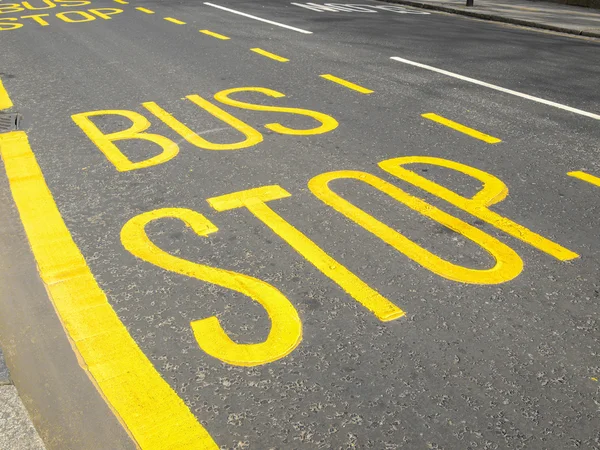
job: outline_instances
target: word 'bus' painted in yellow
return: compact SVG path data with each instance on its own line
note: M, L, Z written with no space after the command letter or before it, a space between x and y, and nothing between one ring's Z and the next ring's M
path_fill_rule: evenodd
M32 0L19 3L4 3L0 4L0 15L31 10L33 11L53 9L59 7L75 7L88 5L92 3L90 0Z
M145 168L164 163L174 158L179 152L179 145L174 141L160 134L145 132L151 125L148 119L142 114L128 110L100 110L75 114L71 118L115 167L119 171L127 171ZM183 138L187 142L201 149L208 150L237 150L254 146L263 141L263 135L257 130L199 95L187 95L187 99L242 134L245 138L237 142L226 144L213 143L202 137L154 102L146 102L141 105ZM316 127L305 129L292 128L276 122L263 125L268 129L279 134L304 136L326 133L336 129L339 123L331 116L315 111L297 108L256 104L233 99L229 96L242 92L258 93L275 98L283 98L284 94L271 89L259 87L244 87L224 90L214 95L215 99L224 104L238 108L256 111L282 113L309 117L319 123ZM132 162L114 143L122 140L142 140L151 142L159 146L162 151L141 161ZM105 134L92 120L93 116L123 116L133 123L128 129Z

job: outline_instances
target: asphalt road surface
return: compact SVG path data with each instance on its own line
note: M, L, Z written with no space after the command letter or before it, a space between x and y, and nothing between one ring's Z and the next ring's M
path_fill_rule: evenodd
M0 2L0 68L6 112L22 114L20 130L0 134L0 151L7 177L2 179L3 218L21 217L14 245L30 246L49 297L50 315L63 324L80 365L106 403L104 440L74 444L67 430L56 439L64 413L35 418L52 448L129 448L132 438L141 449L345 449L600 449L599 385L600 223L600 42L367 1L331 6L270 0L161 1L33 0L20 3ZM28 314L3 320L34 334L41 309L19 301ZM2 256L3 267L30 256L28 250ZM93 430L97 421L81 416L78 423Z

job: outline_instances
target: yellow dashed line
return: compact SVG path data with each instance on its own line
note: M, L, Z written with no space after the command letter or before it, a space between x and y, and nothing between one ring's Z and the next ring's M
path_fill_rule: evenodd
M493 144L501 142L501 140L492 136L483 133L476 130L455 122L433 113L428 113L426 114L422 114L422 118L423 117L446 126L460 132L485 142L489 144Z
M130 3L124 0L112 0L116 3L122 4L126 5Z
M586 173L581 171L575 171L567 173L567 175L585 181L589 183L600 187L600 178Z
M177 24L182 25L187 23L185 22L181 21L177 19L169 17L165 17L164 20Z
M287 62L290 60L289 59L282 57L259 48L252 48L250 50L256 53L269 58L275 60L279 62Z
M365 94L370 94L375 91L368 89L356 84L330 74L324 74L320 77L341 85L345 87L356 91Z
M229 40L230 38L224 35L210 31L211 30L199 30L199 32L222 40Z
M137 10L148 14L154 14L154 11L150 10L146 8L140 7L136 7Z

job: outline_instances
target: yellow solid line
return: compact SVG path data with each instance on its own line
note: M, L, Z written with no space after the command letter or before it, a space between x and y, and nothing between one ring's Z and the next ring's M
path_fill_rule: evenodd
M472 137L483 141L489 144L493 144L501 142L501 140L492 136L483 133L476 130L455 122L433 113L422 114L422 117L426 118L468 135Z
M201 33L214 37L218 39L225 40L229 40L230 38L224 35L210 31L211 30L199 30Z
M600 178L586 173L581 171L575 171L567 173L567 175L585 181L589 183L600 187Z
M8 109L12 107L14 105L13 104L8 94L3 85L2 81L0 79L0 110Z
M136 7L136 9L142 12L149 14L154 14L154 11L150 10L146 8L140 7Z
M250 50L256 53L280 62L287 62L290 60L285 58L269 52L259 48L251 48Z
M130 3L124 0L112 0L117 3L126 5Z
M169 17L165 17L164 20L177 24L182 25L187 23L179 20Z
M98 285L62 218L30 146L25 131L0 134L0 156L3 161L12 194L37 264L41 279L75 349L79 354L83 369L87 371L107 401L122 421L142 450L156 450L168 448L191 448L217 450L217 445L180 398L163 379L133 339L109 303L105 294ZM8 96L2 88L0 100Z
M364 94L370 94L375 91L368 89L356 84L330 74L324 74L319 76L323 78L348 88Z

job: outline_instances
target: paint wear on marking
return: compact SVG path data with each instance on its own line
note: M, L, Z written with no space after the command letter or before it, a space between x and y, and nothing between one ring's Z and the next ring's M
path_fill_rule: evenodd
M356 84L335 76L330 74L319 75L323 78L348 88L364 94L370 94L375 91L368 89Z
M251 48L250 50L256 53L261 55L279 62L287 62L290 60L288 59L280 56L264 50L260 48Z
M436 114L432 113L422 114L422 118L423 117L446 126L460 132L485 142L489 144L495 144L501 142L501 140L492 136L488 135L466 126L445 118Z
M421 68L455 78L475 84L519 97L567 111L584 116L598 120L600 120L600 115L582 110L527 94L522 93L485 82L431 66L398 57L391 57L390 59L410 65Z
M220 9L228 12L249 18L266 23L276 26L284 28L301 33L306 34L312 34L312 32L277 22L262 18L239 11L228 8L208 2L204 2L205 5Z

